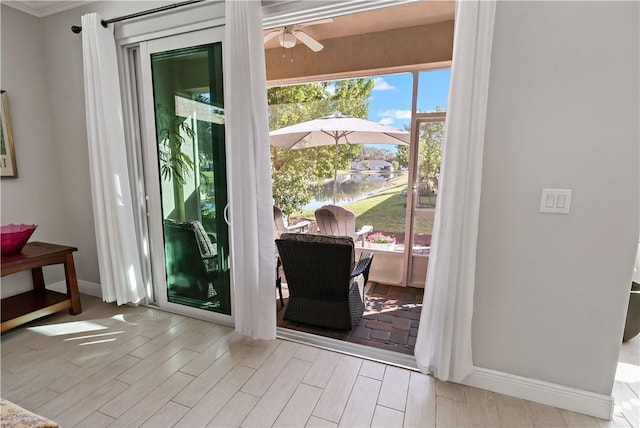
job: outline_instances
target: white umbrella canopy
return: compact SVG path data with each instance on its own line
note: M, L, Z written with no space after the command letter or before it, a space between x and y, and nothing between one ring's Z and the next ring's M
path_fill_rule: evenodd
M299 149L336 144L337 139L339 144L401 144L405 145L409 143L409 132L375 122L337 113L332 115L311 120L275 130L270 132L270 145L291 149Z
M336 151L334 165L333 201L335 205L337 192L337 176L338 144L382 144L409 145L410 135L407 131L351 116L334 113L333 115L311 120L275 130L270 132L270 145L290 149L300 149L331 145L336 145Z

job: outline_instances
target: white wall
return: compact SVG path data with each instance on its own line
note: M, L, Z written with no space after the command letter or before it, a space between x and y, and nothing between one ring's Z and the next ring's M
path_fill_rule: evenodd
M639 62L639 2L590 2L497 2L486 132L473 329L474 365L607 395L611 392L630 288L630 280L638 233L640 183ZM567 216L538 213L541 188L573 188L571 211Z
M3 178L0 184L1 196L1 224L16 223L33 223L39 225L30 240L48 241L62 244L77 245L66 233L66 217L70 211L66 204L66 193L61 184L59 172L63 165L72 170L74 165L62 150L53 132L53 118L45 80L48 69L45 59L40 20L3 5L0 10L1 18L1 88L7 91L15 144L19 178ZM27 272L2 278L2 297L13 295L31 289L31 275ZM57 282L63 279L63 267L45 268L46 282Z

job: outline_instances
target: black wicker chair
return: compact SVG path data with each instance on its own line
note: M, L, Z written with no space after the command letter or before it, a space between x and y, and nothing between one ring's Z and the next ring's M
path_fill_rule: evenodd
M167 280L169 301L211 308L220 306L220 297L215 288L217 272L217 250L201 223L197 221L182 222L169 219L165 219L164 224L166 261L167 265Z
M334 329L350 329L354 327L364 312L364 287L368 279L373 254L363 251L357 265L355 261L354 243L352 238L320 235L285 233L276 241L289 291L289 299L283 318L286 320Z

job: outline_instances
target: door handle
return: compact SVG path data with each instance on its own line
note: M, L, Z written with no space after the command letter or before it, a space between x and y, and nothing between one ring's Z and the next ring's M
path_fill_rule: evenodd
M232 225L229 219L229 213L230 205L231 204L227 203L223 211L223 217L228 226Z

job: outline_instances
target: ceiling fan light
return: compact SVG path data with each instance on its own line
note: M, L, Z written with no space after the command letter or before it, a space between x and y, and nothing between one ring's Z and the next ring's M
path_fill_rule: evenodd
M279 36L280 45L285 48L293 48L296 44L296 38L293 33L287 32L285 32Z

